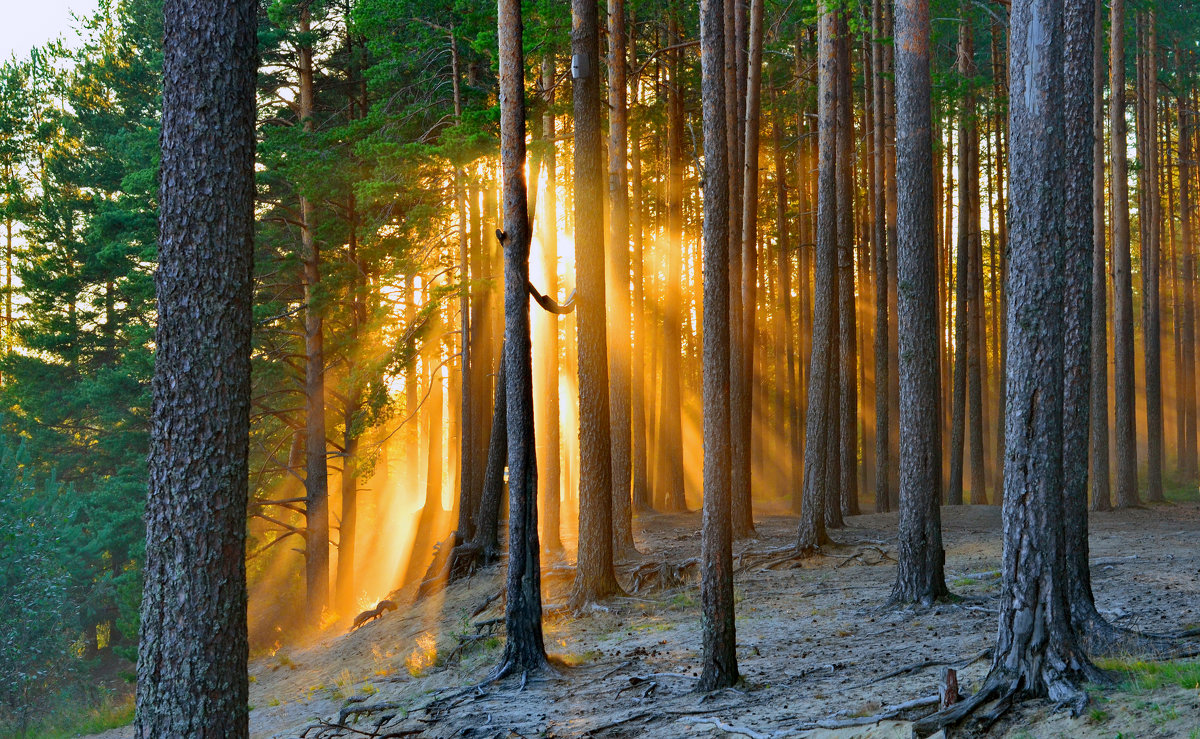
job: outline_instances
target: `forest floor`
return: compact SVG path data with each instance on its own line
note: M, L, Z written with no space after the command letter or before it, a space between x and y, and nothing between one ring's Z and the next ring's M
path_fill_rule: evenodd
M936 694L942 667L931 665L889 677L894 670L929 661L954 665L964 694L978 686L988 670L987 650L995 638L1001 543L1000 508L993 505L942 508L948 584L961 601L925 609L883 608L894 578L896 513L852 516L825 555L798 562L782 551L795 537L796 519L788 515L762 515L756 538L735 544L739 687L711 694L694 692L701 643L697 567L684 564L700 555L700 514L648 515L637 520L639 554L619 566L628 595L578 615L562 611L573 573L566 561L544 563L545 642L559 666L557 674L482 685L503 651L502 624L502 567L494 566L426 601L386 615L349 635L339 632L309 646L251 660L251 735L256 738L400 736L457 737L817 737L909 737L912 729L902 720L932 709L909 710L877 725L836 731L819 727L888 712L897 705ZM1090 516L1093 581L1101 613L1121 625L1161 634L1200 621L1200 503L1186 502ZM1119 687L1092 690L1089 710L1075 719L1038 701L1021 704L981 735L993 737L1200 737L1200 662L1176 664L1165 670L1118 659L1105 664L1128 671ZM122 739L131 733L119 729L100 737ZM346 709L379 707L377 711L349 715Z

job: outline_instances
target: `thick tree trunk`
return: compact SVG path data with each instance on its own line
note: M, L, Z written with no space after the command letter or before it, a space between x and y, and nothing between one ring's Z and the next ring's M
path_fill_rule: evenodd
M608 0L608 55L609 163L608 175L610 239L608 265L612 275L609 319L609 392L611 411L613 525L617 552L633 552L631 489L631 458L630 291L629 204L628 189L628 121L626 56L627 52L625 8L625 0Z
M601 209L596 205L604 199L600 120L599 27L597 5L587 0L572 0L572 62L575 160L575 241L578 314L577 320L580 447L579 498L579 532L576 579L572 598L577 604L604 598L620 592L614 572L611 447L608 390L609 386L606 329L604 235Z
M699 689L708 691L734 685L738 679L734 609L730 468L731 452L730 396L727 382L730 363L729 280L729 209L727 183L730 175L725 144L725 109L727 104L724 69L726 53L723 14L713 7L722 0L701 0L701 28L703 91L703 130L705 146L703 251L704 255L704 305L706 329L703 340L704 444L704 484L702 550L702 664Z
M255 106L257 4L248 0L167 0L164 5L162 154L159 205L156 353L151 421L143 598L141 608L135 728L137 739L172 737L237 739L249 736L245 557L251 369Z
M749 509L750 487L750 456L751 380L746 374L745 354L753 350L753 338L743 335L743 241L742 237L743 183L744 120L740 114L744 110L745 100L741 98L745 87L742 37L744 30L742 0L725 0L723 10L725 17L725 87L728 97L725 109L728 164L730 175L727 179L729 194L729 314L731 346L728 389L731 405L731 472L732 500L735 530L745 517L740 508Z
M537 671L548 667L541 628L540 561L537 507L537 471L534 426L533 379L529 301L526 287L529 281L530 230L524 169L526 156L525 131L523 28L520 0L498 0L501 128L501 163L504 209L504 237L505 337L502 364L505 369L509 483L509 546L505 614L506 645L504 655L493 676L497 678L508 673Z
M1117 462L1117 507L1124 508L1139 504L1134 374L1134 341L1127 148L1113 145L1111 149L1112 162L1113 238L1114 339L1116 400L1115 407L1115 423ZM1125 141L1127 134L1125 115L1125 0L1111 0L1111 30L1110 73L1111 79L1110 132L1112 141Z
M837 144L836 15L824 5L819 21L818 64L818 150L819 154L814 294L819 297L814 307L806 421L803 503L798 533L797 552L811 552L830 541L825 529L825 500L829 483L828 478L839 474L838 468L829 469L829 453L830 419L835 415L831 406L834 384L837 380L837 348L834 318L836 292L837 201Z
M947 595L940 519L942 452L938 355L935 218L931 121L930 32L929 6L924 0L900 0L896 5L896 125L897 179L906 184L898 193L897 257L899 286L898 307L900 406L900 503L899 559L892 601L928 604Z

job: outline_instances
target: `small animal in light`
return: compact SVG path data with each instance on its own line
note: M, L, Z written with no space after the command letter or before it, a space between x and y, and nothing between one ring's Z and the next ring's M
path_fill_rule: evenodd
M362 612L354 618L351 632L372 620L381 617L385 612L395 610L398 608L397 604L390 600L381 600L373 609Z

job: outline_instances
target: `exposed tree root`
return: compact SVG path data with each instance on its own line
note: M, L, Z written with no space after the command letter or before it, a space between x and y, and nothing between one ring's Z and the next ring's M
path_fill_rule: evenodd
M951 666L961 669L991 655L993 650L989 648L968 659L959 661L928 660L904 666L881 676L855 686L856 689L935 666Z

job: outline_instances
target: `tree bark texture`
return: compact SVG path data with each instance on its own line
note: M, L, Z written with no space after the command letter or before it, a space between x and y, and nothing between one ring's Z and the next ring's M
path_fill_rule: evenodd
M160 173L156 348L146 513L146 542L134 734L140 739L167 737L234 739L248 736L248 705L245 541L248 483L252 301L255 111L257 5L249 0L167 0L164 4L162 155Z

